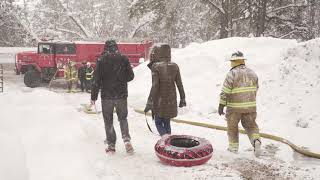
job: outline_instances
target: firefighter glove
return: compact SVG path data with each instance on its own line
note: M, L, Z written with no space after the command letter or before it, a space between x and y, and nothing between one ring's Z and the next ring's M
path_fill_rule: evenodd
M151 110L152 112L152 105L148 104L147 104L144 110L145 114L146 113Z
M220 116L225 114L223 110L224 110L225 105L219 104L218 112Z

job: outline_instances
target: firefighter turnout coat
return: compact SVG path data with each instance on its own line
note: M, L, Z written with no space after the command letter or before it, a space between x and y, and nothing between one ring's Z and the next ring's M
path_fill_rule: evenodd
M223 85L222 91L220 95L220 101L219 103L227 107L226 113L229 114L235 112L243 113L247 113L256 112L256 98L258 87L259 87L258 82L258 78L255 72L247 67L243 64L235 67L231 69L227 75Z
M78 72L76 68L73 66L66 66L64 70L64 76L67 81L76 81L78 76Z

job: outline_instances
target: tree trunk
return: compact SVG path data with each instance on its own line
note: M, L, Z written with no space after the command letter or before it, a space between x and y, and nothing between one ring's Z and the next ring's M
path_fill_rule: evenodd
M259 1L258 14L257 25L256 36L259 37L263 35L264 35L265 29L266 19L267 1L265 0L261 0Z
M230 0L221 0L222 9L224 10L224 13L220 13L220 39L227 38L229 35L228 30L229 32L230 18Z
M307 14L309 14L308 31L309 31L308 34L308 39L314 39L315 37L315 24L316 26L315 20L316 8L316 4L315 0L308 0L309 13Z
M319 18L316 18L315 21L316 25L315 26L316 30L315 35L317 37L319 37L320 33L320 22ZM318 1L316 2L315 13L315 17L319 17L320 15L320 2Z

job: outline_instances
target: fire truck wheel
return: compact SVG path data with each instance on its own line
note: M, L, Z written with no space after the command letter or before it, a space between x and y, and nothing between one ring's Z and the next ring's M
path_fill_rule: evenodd
M27 87L34 88L40 86L41 81L41 77L39 72L32 70L30 70L26 72L24 76L24 82Z

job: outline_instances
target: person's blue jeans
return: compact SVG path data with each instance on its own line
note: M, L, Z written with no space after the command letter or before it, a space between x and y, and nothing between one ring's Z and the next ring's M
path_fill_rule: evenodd
M155 124L158 131L161 137L162 136L166 134L171 134L171 128L170 119L166 118L162 118L157 116L155 118Z

